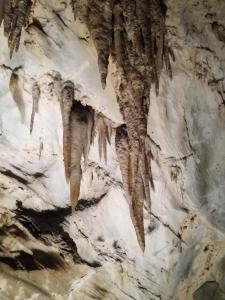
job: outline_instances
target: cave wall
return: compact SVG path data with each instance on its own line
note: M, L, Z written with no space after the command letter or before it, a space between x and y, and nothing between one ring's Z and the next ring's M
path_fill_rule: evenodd
M224 194L225 166L224 145L225 113L224 109L225 93L225 2L219 0L191 1L168 0L166 24L168 39L173 49L176 59L172 66L173 74L171 81L164 71L160 79L159 96L152 88L148 127L148 133L153 156L152 167L155 190L151 192L152 206L150 216L145 206L144 212L146 248L143 254L137 242L122 187L120 171L113 140L108 150L108 162L100 161L97 152L97 140L91 150L87 167L82 178L80 198L75 213L71 216L69 206L69 189L64 176L62 141L62 123L57 91L57 77L59 73L64 80L72 80L77 88L77 99L101 112L119 126L122 120L112 85L113 67L109 68L106 90L102 89L98 69L96 52L87 29L83 23L74 19L69 3L64 1L38 1L34 15L42 23L43 31L34 24L23 31L20 50L10 59L6 40L1 30L0 71L0 266L0 299L137 299L189 300L225 299L225 201ZM25 120L21 124L21 116L9 90L9 81L13 68L22 66L18 71L25 109ZM31 90L34 79L39 83L42 92L39 104L39 112L35 116L33 132L30 136L30 120L32 108Z

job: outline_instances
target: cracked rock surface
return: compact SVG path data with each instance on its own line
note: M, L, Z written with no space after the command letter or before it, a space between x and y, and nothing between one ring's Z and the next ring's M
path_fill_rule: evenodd
M111 144L108 148L108 163L99 160L97 138L90 151L89 159L83 173L79 200L75 213L71 215L69 188L64 175L62 135L63 131L58 93L59 87L58 74L64 79L73 81L79 91L79 100L105 115L118 126L122 121L111 81L113 71L109 66L106 90L102 89L98 68L97 54L87 28L78 18L75 22L69 1L40 0L35 7L33 23L22 33L19 51L10 60L8 47L1 28L0 71L0 299L14 299L18 300L33 299L87 300L91 299L124 300L221 300L225 299L225 111L225 2L218 0L167 0L166 27L169 41L177 60L172 64L173 77L171 81L163 70L160 81L158 97L152 88L148 124L148 140L152 153L151 165L155 190L151 192L152 207L150 214L146 203L144 210L144 221L146 245L144 255L138 245L122 187L120 170L115 151L114 132ZM20 102L24 116L21 123L21 113L10 92L9 85L11 76L15 69L19 79L19 88L22 95ZM32 88L35 81L40 86L41 93L31 135L30 122L32 111Z

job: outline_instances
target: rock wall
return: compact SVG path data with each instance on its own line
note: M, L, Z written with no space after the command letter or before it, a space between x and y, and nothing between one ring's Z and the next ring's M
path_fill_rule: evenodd
M146 247L143 255L137 242L122 187L120 170L115 151L114 138L108 150L108 162L100 161L97 152L97 139L92 147L81 185L81 194L75 214L71 215L69 207L69 188L64 177L61 115L57 92L57 80L59 73L64 80L72 80L77 88L77 97L81 102L89 105L109 118L118 126L122 120L111 83L113 68L109 69L106 90L102 89L98 70L97 57L94 46L87 29L79 19L75 21L68 1L40 0L37 4L34 15L41 25L35 22L23 31L19 52L10 59L6 40L1 30L0 71L0 273L0 299L79 299L110 299L215 300L225 299L225 184L225 146L225 109L225 2L220 0L189 1L166 0L167 12L166 25L169 42L173 49L176 59L172 66L173 74L172 81L164 72L161 77L158 97L152 88L148 127L149 142L152 150L152 168L155 190L151 191L152 205L150 216L146 205L144 210ZM9 91L9 83L13 69L22 66L17 70L25 116L22 123L20 112ZM32 86L35 79L42 90L38 112L35 116L33 131L30 136L30 121L32 109Z

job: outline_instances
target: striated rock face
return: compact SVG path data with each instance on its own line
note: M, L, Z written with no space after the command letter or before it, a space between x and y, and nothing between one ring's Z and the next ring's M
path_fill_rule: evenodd
M23 28L18 52L9 58L8 40L1 26L0 78L0 299L79 299L106 299L219 300L225 299L225 156L224 151L225 147L225 2L218 0L195 1L167 0L166 25L165 30L168 44L172 48L176 59L172 65L173 79L169 78L166 70L162 70L159 82L159 94L151 88L147 137L144 149L150 158L154 187L151 191L151 211L147 200L144 205L145 252L141 251L131 219L126 187L122 185L123 172L118 163L127 159L125 148L129 149L126 128L122 123L127 120L114 89L123 74L110 62L106 81L108 57L112 40L104 34L111 28L107 22L99 32L93 24L101 23L101 6L89 12L89 22L85 21L87 7L91 5L92 1L72 1L75 8L81 6L85 8L75 20L69 1L36 1L30 22L24 14L18 20L20 26L29 25ZM64 175L65 149L63 145L63 126L60 101L63 82L71 82L75 89L75 99L85 107L105 117L97 120L95 137L86 163L81 160L82 176L80 193L75 212L71 216L70 203L70 188ZM109 120L112 125L112 137L107 153L107 161L99 158L98 151L105 156L106 132L100 123ZM12 51L18 47L21 26L18 32L12 31L9 45ZM117 1L113 13L117 15L116 34L121 31L120 17L118 17L119 5L127 1ZM143 16L144 7L139 6L144 33L147 20ZM72 147L79 141L75 139L78 126L74 125L72 136ZM135 191L136 197L145 198L141 184ZM132 25L128 10L126 28ZM24 2L30 10L30 1L20 1L16 4ZM127 83L136 82L136 77L128 79ZM120 88L120 97L128 90ZM118 40L117 51L122 51ZM117 66L126 62L117 61ZM158 1L150 1L152 5ZM100 33L102 39L97 38Z

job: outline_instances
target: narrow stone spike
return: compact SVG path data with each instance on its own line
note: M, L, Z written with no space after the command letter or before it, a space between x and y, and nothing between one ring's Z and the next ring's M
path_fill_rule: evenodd
M73 82L69 81L65 81L67 82L64 82L61 94L61 111L62 115L63 131L63 152L64 160L65 176L68 183L70 179L70 174L71 154L71 111L73 103L74 97L74 86Z
M24 123L25 121L25 103L24 103L22 90L21 79L19 73L19 68L15 68L12 72L10 79L9 86L10 91L13 98L19 110L21 118L21 122Z
M81 161L82 156L84 153L85 149L89 145L90 141L88 141L89 136L88 132L89 128L89 120L92 116L92 111L89 106L84 106L79 102L75 100L72 107L71 112L70 122L71 130L71 140L70 138L71 145L70 150L71 148L70 157L70 189L71 205L72 211L75 209L79 198L81 180L82 176Z
M123 186L128 203L131 217L136 233L137 239L141 249L144 251L145 245L145 239L143 221L143 208L145 196L144 192L144 188L140 174L136 174L135 186L132 185L132 178L130 154L129 140L126 127L125 125L121 125L121 126L117 128L116 132L115 143L117 155L119 161L121 173L122 174Z
M32 86L32 101L33 99L32 111L30 125L30 134L32 134L34 122L35 114L38 113L38 109L40 96L41 94L40 87L37 81L35 81Z

